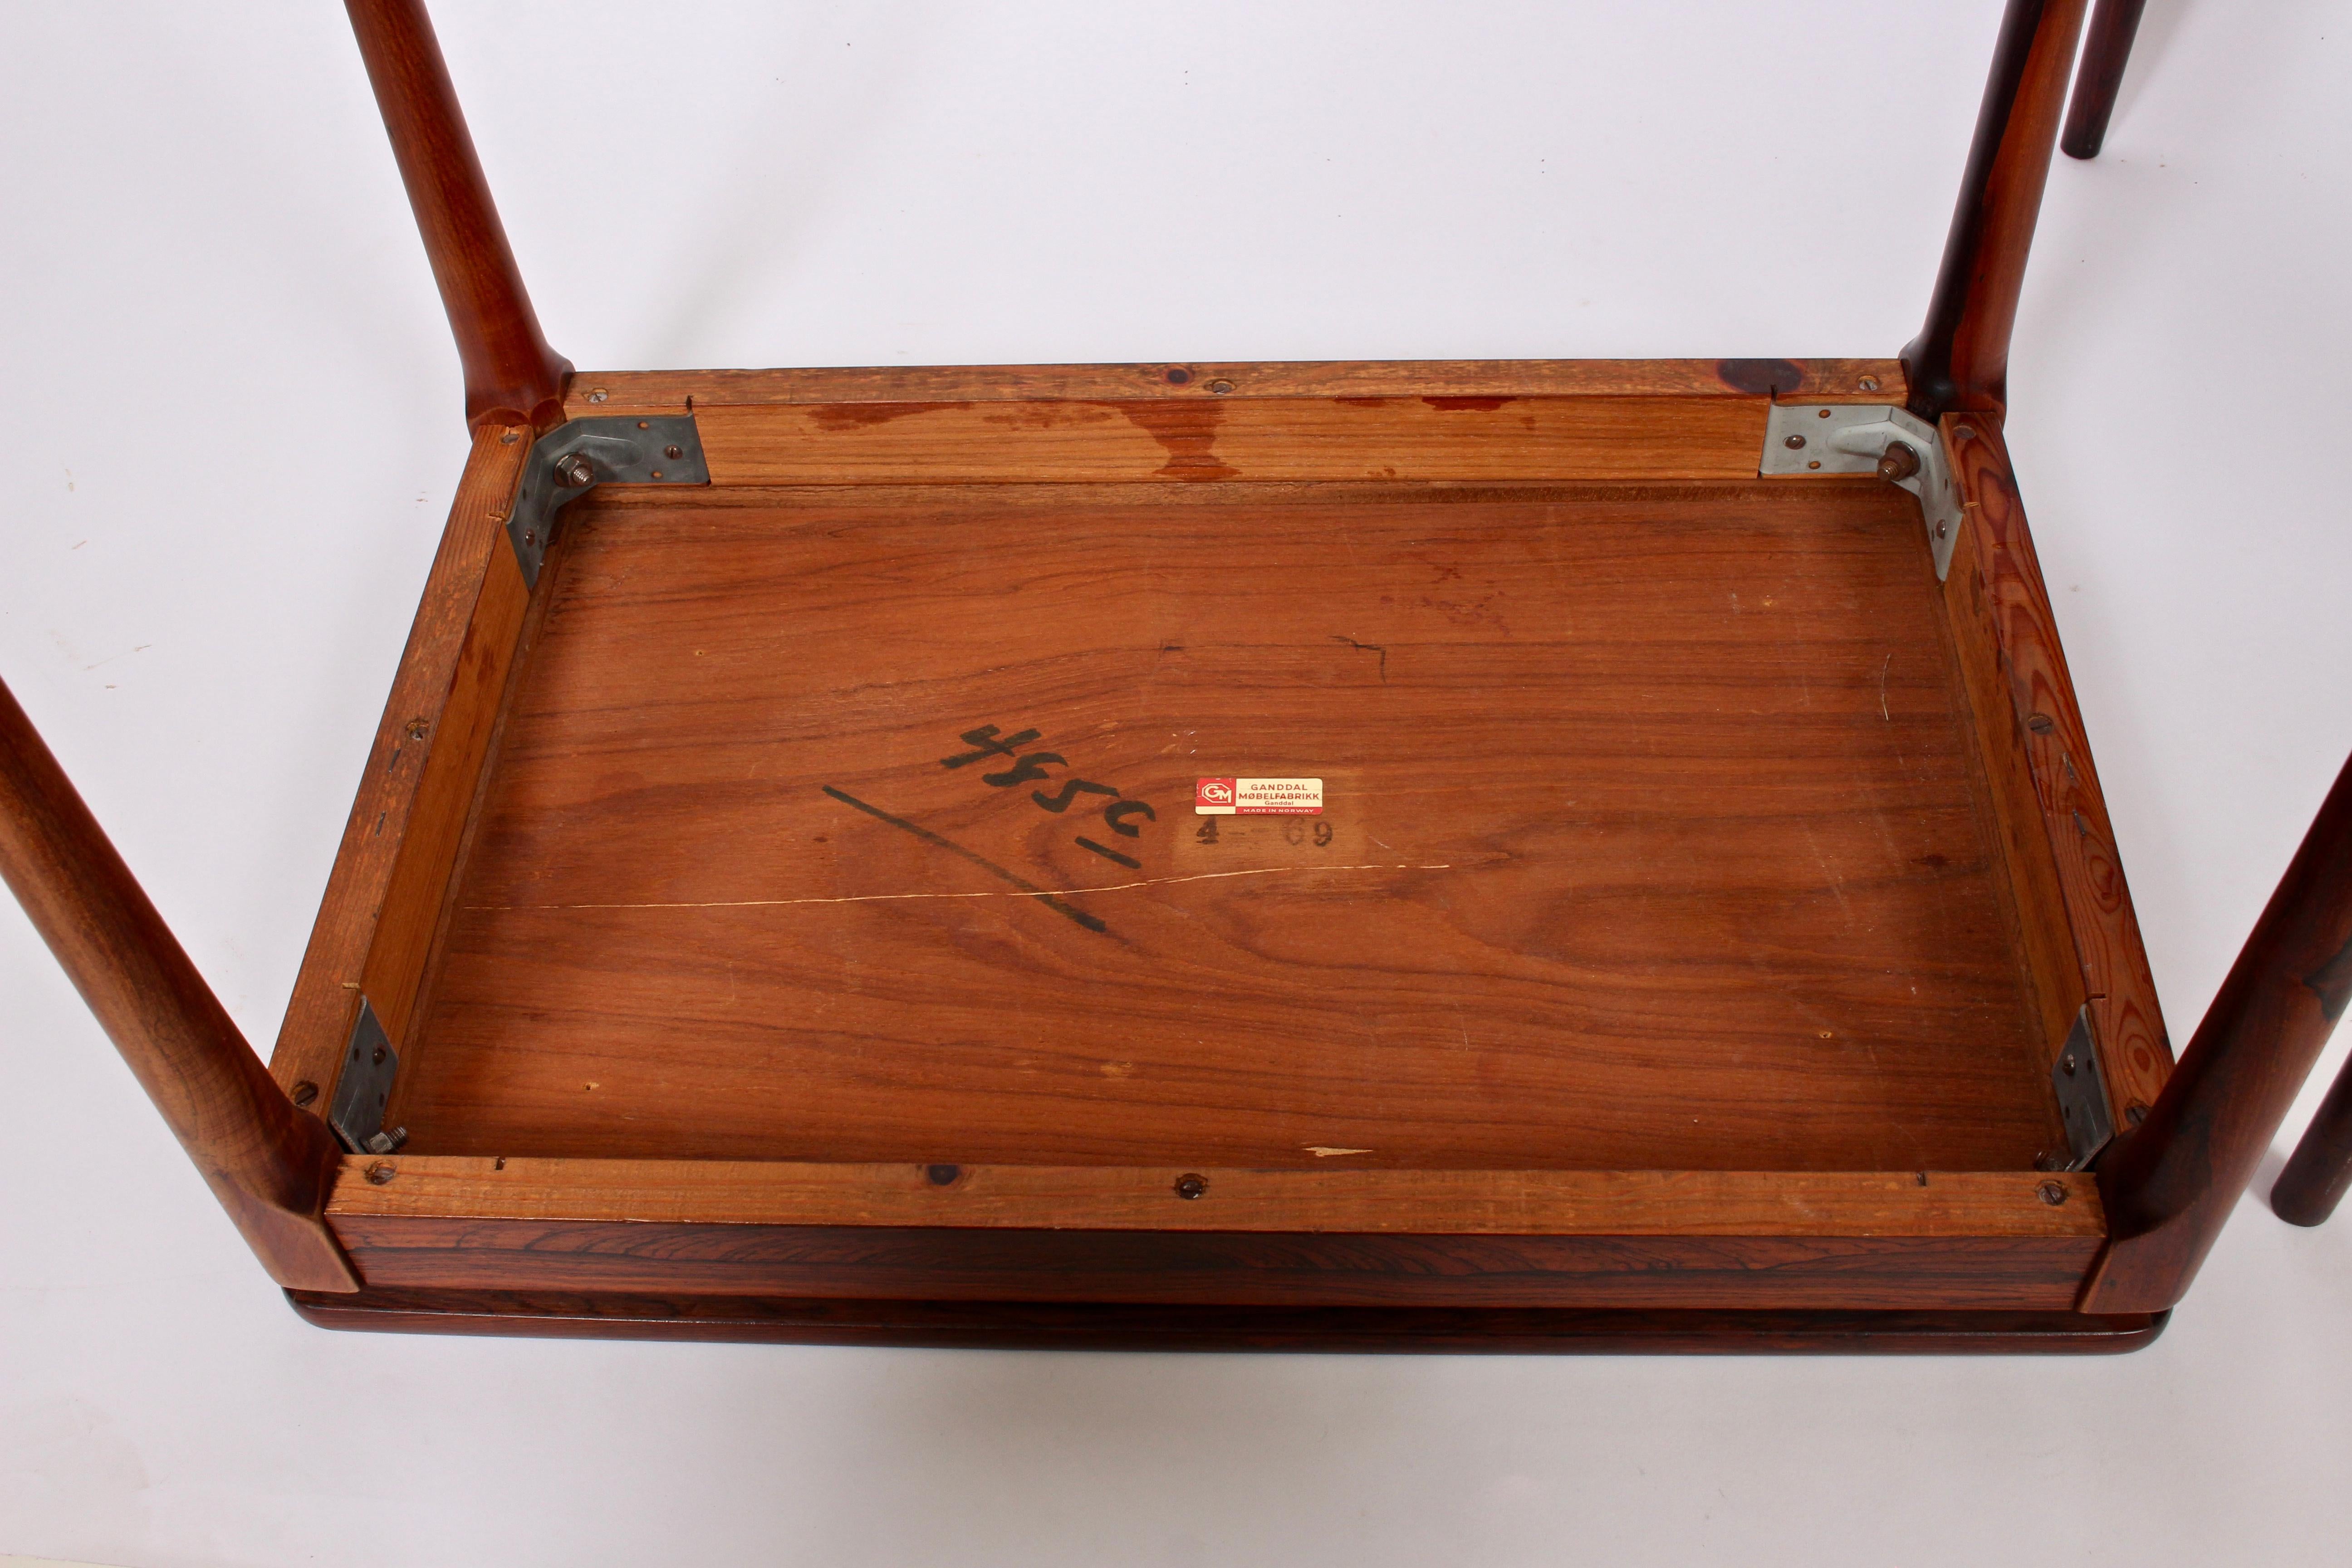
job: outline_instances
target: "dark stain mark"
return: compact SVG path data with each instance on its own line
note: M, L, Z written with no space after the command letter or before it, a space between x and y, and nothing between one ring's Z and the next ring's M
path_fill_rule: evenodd
M1115 408L1160 444L1170 458L1155 477L1172 479L1210 480L1236 478L1238 470L1222 462L1213 451L1215 435L1225 408L1220 403L1158 401L1115 404Z
M1493 412L1516 400L1512 397L1496 396L1491 397L1473 396L1425 396L1422 400L1427 406L1439 411L1465 411Z
M1363 396L1350 397L1343 396L1333 399L1336 405L1342 407L1364 409L1378 409L1386 407L1391 399L1374 396Z
M898 827L978 866L1091 931L1108 932L1104 921L1074 907L992 861L923 827L862 801L829 784L821 786L824 794L869 816Z
M1915 858L1914 863L1933 869L1943 869L1950 864L1948 858L1941 854L1930 854Z
M1085 837L1079 837L1074 841L1080 847L1131 869L1140 869L1142 862L1125 854L1097 843Z
M953 1163L931 1163L925 1167L925 1176L931 1184L943 1187L952 1185L960 1177L960 1167Z
M1379 657L1379 677L1381 683L1385 685L1385 668L1387 649L1384 645L1370 645L1343 635L1334 634L1334 639L1362 651L1375 652Z
M2323 965L2303 978L2303 984L2318 996L2324 1016L2332 1023L2340 1019L2352 997L2352 940L2347 940L2346 945Z
M1719 380L1735 390L1754 395L1793 395L1801 389L1806 376L1801 365L1781 359L1728 359L1717 362L1715 371Z
M948 402L898 402L895 403L820 405L808 406L808 417L819 429L830 432L850 431L877 426L920 414L965 405Z
M1192 378L1192 372L1188 368L1180 366L1168 369L1165 378L1170 384L1181 385L1188 384Z

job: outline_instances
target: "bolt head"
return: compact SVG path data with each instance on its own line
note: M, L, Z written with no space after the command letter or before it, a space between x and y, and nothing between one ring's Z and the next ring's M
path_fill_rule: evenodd
M1174 1191L1180 1198L1187 1200L1197 1200L1204 1195L1208 1188L1206 1178L1195 1173L1188 1173L1179 1177L1174 1184Z

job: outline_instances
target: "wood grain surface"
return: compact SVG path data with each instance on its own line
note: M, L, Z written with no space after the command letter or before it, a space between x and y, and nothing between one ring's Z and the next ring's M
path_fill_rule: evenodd
M528 427L486 426L478 431L368 759L271 1060L271 1072L287 1090L309 1083L327 1105L364 986L397 1048L406 1047L406 1025L486 746L486 726L496 717L523 589L503 522L515 496L530 441Z
M293 1309L315 1326L349 1331L537 1337L961 1348L1218 1352L1475 1353L2115 1354L2144 1348L2164 1331L2166 1314L2093 1316L2073 1312L1765 1310L1167 1306L1102 1303L820 1300L698 1295L376 1288L346 1297L288 1291Z
M2347 762L2145 1123L2123 1140L2098 1169L2113 1240L2083 1299L2087 1310L2157 1310L2170 1307L2186 1291L2253 1176L2301 1087L2352 998L2352 761Z
M1344 398L1137 399L1129 401L919 402L821 405L698 405L694 415L716 486L892 483L1493 480L1657 481L1753 479L1758 467L1769 405L1764 398L1366 396Z
M2125 1128L2153 1104L2172 1068L2171 1052L2128 889L1998 416L1947 416L1946 438L1962 494L1966 519L1948 584L1967 575L1968 616L1991 625L2011 710L2014 742L2023 749L2061 897L2068 912L2084 997L2090 1004L2116 1127ZM2021 864L2039 858L2021 849Z
M1899 1172L1408 1171L1383 1169L1248 1170L1088 1166L835 1164L706 1161L546 1160L415 1155L346 1157L331 1208L335 1217L667 1221L679 1224L1654 1236L1892 1237L2105 1237L2095 1180L2088 1174Z
M567 416L683 412L719 405L1155 400L1212 401L1249 398L1644 396L1903 403L1907 395L1901 364L1895 360L1747 360L1314 362L1156 364L835 367L756 370L582 372L567 386Z
M2000 410L2004 406L2010 342L2087 0L2008 0L1942 259L1923 330L1903 351L1912 413L1931 420L1952 410Z
M2068 1310L2103 1242L2093 1236L1980 1237L1600 1237L676 1225L668 1222L464 1220L340 1215L334 1227L368 1287L898 1299L1306 1305Z
M543 582L544 622L521 672L424 1016L425 1045L393 1108L424 1153L951 1163L1542 1168L2025 1170L2057 1134L2035 1016L1915 506L1892 488L1865 481L1633 488L1146 486L604 493L579 504ZM1194 780L1216 775L1323 777L1331 805L1319 819L1195 817ZM970 735L1019 745L954 768Z
M337 1165L337 1142L318 1117L293 1105L270 1078L131 874L7 688L0 684L0 876L254 1252L280 1285L331 1291L354 1289L358 1282L321 1215Z

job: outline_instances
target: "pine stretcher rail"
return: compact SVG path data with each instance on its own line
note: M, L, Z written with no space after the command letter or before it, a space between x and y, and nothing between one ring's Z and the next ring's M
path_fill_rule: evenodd
M2352 989L2352 771L2338 784L2177 1068L2007 447L2007 352L2086 0L2010 0L1926 325L1890 359L1236 363L575 373L540 331L421 4L348 0L352 20L459 349L473 444L268 1069L247 1047L5 689L0 690L0 869L265 1266L311 1322L364 1330L992 1346L1470 1351L2116 1352L2148 1343L2180 1300ZM2067 122L2067 152L2097 152L2141 7L2102 0ZM2282 1213L2315 1224L2352 1172L2342 1085L2280 1189Z

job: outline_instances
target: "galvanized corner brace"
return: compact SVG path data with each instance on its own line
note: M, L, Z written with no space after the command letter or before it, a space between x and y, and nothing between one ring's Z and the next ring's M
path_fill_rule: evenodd
M1852 475L1875 473L1913 494L1919 500L1938 581L1946 577L1963 518L1959 493L1937 428L1900 407L1882 405L1774 404L1770 406L1759 472L1763 477Z
M349 1152L383 1154L396 1151L406 1140L405 1128L384 1129L383 1118L398 1067L398 1058L371 1003L363 994L347 1045L346 1056L337 1079L328 1117L330 1126Z
M535 588L559 510L602 483L708 485L709 473L694 416L605 416L573 419L541 437L528 458L516 502L507 520L507 529L528 586Z

